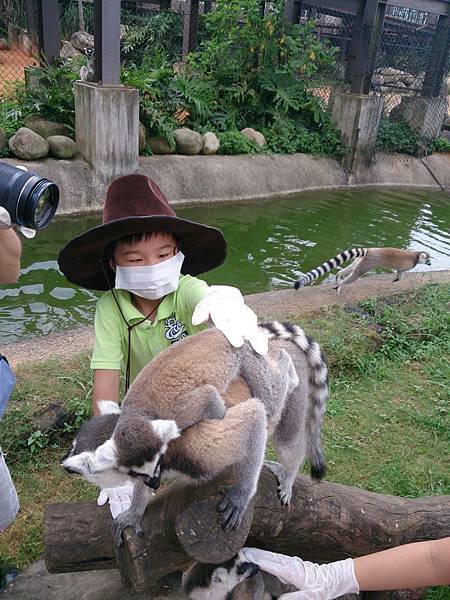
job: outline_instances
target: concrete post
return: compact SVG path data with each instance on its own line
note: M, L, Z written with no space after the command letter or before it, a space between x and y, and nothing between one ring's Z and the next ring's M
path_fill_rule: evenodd
M399 105L394 108L391 112L390 119L404 121L409 125L411 129L419 133L422 139L427 142L435 139L439 137L442 126L447 115L448 105L448 100L444 97L438 97L426 98L419 96L403 96Z
M108 182L116 177L138 171L139 146L139 106L137 89L121 86L106 86L88 82L77 81L74 85L75 99L76 141L78 149L83 157L94 169L96 178L102 182Z
M384 101L382 97L336 92L334 99L332 113L332 121L341 134L343 143L350 148L344 160L344 168L350 171L354 170L357 163L371 164L374 154L378 129L383 111Z

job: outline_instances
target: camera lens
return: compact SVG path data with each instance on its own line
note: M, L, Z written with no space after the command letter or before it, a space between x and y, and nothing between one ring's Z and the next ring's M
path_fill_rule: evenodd
M57 186L48 179L5 163L0 162L0 204L10 213L12 223L35 229L42 229L48 226L55 214L59 201L59 191Z

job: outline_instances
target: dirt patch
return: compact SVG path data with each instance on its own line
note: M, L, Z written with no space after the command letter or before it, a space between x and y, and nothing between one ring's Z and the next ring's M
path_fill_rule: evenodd
M271 319L283 320L289 317L299 317L319 312L326 306L352 304L371 297L390 296L406 291L411 291L420 286L431 283L450 283L450 271L430 271L418 273L406 273L400 282L392 283L393 275L379 275L366 277L343 289L338 297L330 284L326 284L307 287L298 291L291 289L260 293L246 296L246 302L257 314L261 321ZM13 367L26 363L34 363L53 358L69 358L84 351L90 351L94 342L94 335L92 326L85 326L51 335L34 338L1 347L2 351L7 357Z
M0 50L0 95L7 86L8 82L14 82L19 80L23 80L25 76L23 68L37 64L36 59L19 49L12 49L8 50Z

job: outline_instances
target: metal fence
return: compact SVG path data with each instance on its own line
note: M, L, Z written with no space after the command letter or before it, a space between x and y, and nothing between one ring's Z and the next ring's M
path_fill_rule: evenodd
M370 93L382 95L384 99L384 113L387 117L400 102L403 96L421 95L424 91L425 75L433 88L440 87L432 91L432 96L446 96L448 92L446 82L449 70L449 56L446 57L446 64L439 64L438 57L433 55L436 46L442 46L449 35L448 25L438 31L439 15L433 13L395 6L388 6L381 31L379 44L375 52L370 52L364 66L365 73L370 73ZM320 7L303 4L304 10L301 19L302 23L311 18L315 21L317 35L336 49L336 67L332 73L324 74L320 85L313 90L327 103L329 99L332 87L348 92L350 88L349 56L356 19L354 14L338 11L325 7Z
M34 55L36 50L33 46L31 39L27 31L26 10L26 4L24 0L0 0L0 95L8 88L9 84L24 79L24 68L36 63Z

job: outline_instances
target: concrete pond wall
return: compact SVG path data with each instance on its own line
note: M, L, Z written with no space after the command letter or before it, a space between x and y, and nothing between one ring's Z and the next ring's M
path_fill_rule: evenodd
M360 167L354 173L346 173L339 162L329 158L301 154L285 155L190 156L173 155L140 157L138 172L147 175L156 181L173 205L229 201L239 201L295 194L304 191L358 187L399 187L425 188L450 192L450 153L437 153L428 157L418 158L400 154L379 154L370 168ZM20 164L37 173L54 181L60 187L61 199L58 214L62 215L91 212L102 208L108 182L98 176L86 161L78 158L71 160L48 159L27 162L16 159L5 159L10 164Z

